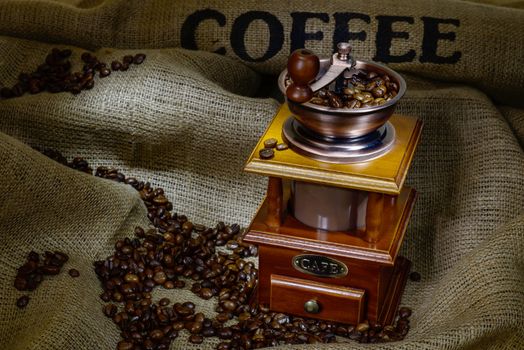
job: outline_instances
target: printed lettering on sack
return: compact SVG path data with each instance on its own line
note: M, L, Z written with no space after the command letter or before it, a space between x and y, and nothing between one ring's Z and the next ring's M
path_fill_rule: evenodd
M374 47L375 55L371 58L375 61L387 63L403 63L414 62L438 64L456 64L461 58L462 52L453 48L461 22L455 18L440 18L425 16L421 17L380 15L373 17L364 13L350 12L323 13L309 12L290 12L291 27L288 33L285 29L281 19L274 14L264 11L249 11L241 14L234 18L229 18L220 11L212 9L202 9L192 13L183 22L181 30L181 47L188 49L199 49L196 37L197 30L204 21L211 21L224 31L224 37L229 36L229 42L219 42L214 52L221 54L231 54L225 46L229 46L235 55L245 62L264 62L281 53L287 54L299 48L307 47L308 42L331 40L334 52L337 43L344 41L352 42L359 41L364 42L369 41ZM262 23L267 27L269 40L263 54L255 56L245 45L245 38L251 35L258 35L249 26L256 21ZM306 29L313 20L331 26L330 37L320 30L309 33ZM407 29L401 30L399 27L420 31L422 35L415 35ZM284 48L285 38L289 38L289 47ZM408 47L402 53L395 52L404 47Z

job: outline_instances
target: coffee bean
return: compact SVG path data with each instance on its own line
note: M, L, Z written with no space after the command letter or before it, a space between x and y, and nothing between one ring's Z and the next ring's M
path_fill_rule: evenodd
M141 53L134 55L133 62L135 64L141 64L145 60L146 56L145 54Z
M230 327L225 327L218 329L217 334L220 339L231 339L233 336L233 332Z
M107 68L103 68L100 70L100 74L99 74L101 78L103 78L109 76L111 74L111 70Z
M273 138L269 138L269 139L264 140L264 147L267 148L275 148L278 142L277 139Z
M356 326L356 330L361 333L366 332L369 328L369 323L365 322L363 323L361 323Z
M112 295L112 300L116 302L120 302L122 301L124 297L123 296L120 292L113 292Z
M160 206L166 205L168 202L167 198L163 195L159 195L153 198L153 203Z
M185 328L185 325L183 321L176 321L178 322L174 322L172 325L173 332L177 332Z
M231 240L226 243L226 248L232 250L233 250L239 247L239 245L238 241L234 240Z
M16 304L18 308L24 308L28 305L29 301L29 297L27 295L23 295L17 299Z
M117 350L130 350L134 349L134 344L132 342L124 341L120 341L117 345Z
M199 294L202 299L207 300L211 299L213 297L213 293L211 289L209 288L202 288Z
M374 81L371 82L365 85L365 91L369 91L368 92L372 90L376 87L376 85Z
M391 82L386 84L387 88L396 92L398 92L398 85L394 82Z
M133 62L134 57L131 55L127 55L123 57L123 62L129 65L130 64Z
M369 80L374 78L378 76L378 74L376 72L372 71L371 71L367 73L366 78L367 79Z
M377 98L374 100L374 104L377 105L381 105L387 102L384 98Z
M122 64L118 61L115 60L111 62L111 68L113 71L117 71L120 70Z
M364 96L364 100L371 99L373 99L373 97L372 93L368 92L369 91L365 91L360 94L363 96Z
M26 290L27 286L27 280L25 277L17 276L15 279L14 283L14 287L18 290L21 291Z
M202 329L201 335L205 337L211 337L216 336L216 332L214 328L210 327L207 327Z
M350 108L360 108L361 104L360 100L354 99L347 102L347 107Z
M90 53L88 52L83 52L81 56L81 60L85 62L86 63L90 62L92 57Z
M329 105L334 108L340 108L344 105L341 98L334 94L328 97Z
M78 85L74 85L76 86L71 87L70 92L74 95L76 95L80 93L81 91L81 87Z
M309 102L314 104L327 106L328 104L328 100L326 99L315 96L314 97L313 96Z
M66 262L70 259L69 258L68 255L62 252L54 251L56 252L50 252L46 251L45 254L45 259L50 262L48 263L53 263L54 266L61 266Z
M106 63L102 62L97 62L99 63L96 63L94 67L96 69L94 70L100 71L106 68L107 67Z
M104 291L104 292L100 294L100 298L105 302L109 302L110 301L112 296L110 292L106 291Z
M203 342L204 338L200 335L199 335L194 334L190 336L188 340L192 343L195 344L201 344Z
M404 329L408 327L409 327L409 320L406 318L402 318L402 317L397 321L396 328L397 329Z
M374 88L371 91L374 97L379 98L384 96L386 91L385 90L385 89L378 87Z
M202 323L200 322L188 322L186 326L187 330L192 334L199 334L202 330Z
M236 309L237 308L237 304L234 302L230 300L226 300L221 302L221 306L226 310L228 311L232 311Z
M366 104L368 104L374 101L374 98L372 97L365 97L364 100L361 101L363 105Z
M205 317L203 313L199 312L200 313L195 314L194 321L199 323L203 323L205 319Z
M281 143L277 144L276 148L278 151L282 151L288 149L288 145L284 143Z
M174 308L176 312L177 313L182 316L188 316L193 314L194 313L193 309L187 307L182 305L175 305L175 308Z
M352 96L357 100L361 102L366 98L362 93L357 93Z
M352 87L346 87L343 89L343 93L346 95L354 95L355 93L355 89Z
M136 284L134 283L125 283L120 286L120 289L123 294L131 294L135 292Z
M414 271L410 273L409 277L411 281L417 282L421 280L421 276L420 273Z
M139 283L140 281L139 277L136 275L131 273L127 273L124 277L124 280L127 282Z
M220 312L215 318L218 322L223 323L229 321L231 318L232 317L230 313L224 312Z
M17 273L18 271L18 276L23 275L28 275L33 273L36 272L38 265L38 263L34 261L27 261L25 264L18 268Z
M168 298L162 298L161 300L160 298L159 305L164 306L165 306L169 305L170 301Z
M88 80L84 85L84 89L88 90L93 88L94 86L94 80L92 79L90 80Z
M261 159L270 159L274 157L274 153L273 149L267 148L265 148L259 151L259 155Z
M0 89L0 96L7 99L10 98L14 97L14 94L10 88L4 87Z
M153 329L149 334L150 338L154 341L158 341L162 339L164 336L165 335L162 330L158 329Z
M41 90L40 82L36 80L31 80L29 83L29 92L32 94L36 94L42 91Z
M183 230L187 231L191 231L193 228L193 224L189 221L187 221L183 223L182 228Z
M40 261L40 257L39 254L34 251L32 251L28 254L27 259L29 261L33 261L37 263Z
M206 227L204 225L198 224L194 224L194 227L195 231L200 232L202 232L206 230Z
M182 305L182 306L192 310L194 310L196 306L193 302L191 302L187 301L189 302L184 302Z
M399 310L399 313L398 313L401 318L408 318L410 317L412 312L410 308L405 307L401 307Z
M160 271L156 273L155 274L153 277L154 282L159 285L164 283L165 281L166 283L166 276L164 272L162 271Z
M45 266L41 266L38 271L45 275L55 275L59 274L60 270L60 267L56 266L46 265Z
M70 269L68 272L71 277L75 278L80 276L80 274L78 270L74 269Z
M216 349L219 350L230 350L231 348L229 343L227 342L222 342L218 344Z
M265 339L262 329L257 329L254 335L253 336L253 341L258 342L263 342Z
M111 318L116 314L118 310L116 305L112 304L105 304L103 308L103 312L107 317Z

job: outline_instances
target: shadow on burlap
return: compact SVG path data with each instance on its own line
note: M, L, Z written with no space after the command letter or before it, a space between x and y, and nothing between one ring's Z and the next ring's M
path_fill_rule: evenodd
M81 155L95 167L100 165L115 166L125 173L164 188L178 213L186 214L192 221L211 226L222 220L247 226L265 192L265 178L241 173L244 162L279 106L275 100L253 98L260 80L256 73L237 61L213 54L175 49L148 50L145 63L96 82L94 89L77 95L43 93L0 102L0 238L0 270L0 349L113 349L119 338L117 327L101 313L100 287L91 263L110 254L117 239L131 235L135 225L147 225L146 211L134 189L68 169L35 152L28 145L55 148L70 158ZM524 349L524 198L523 109L495 106L483 92L464 85L438 83L408 75L408 92L399 104L398 113L419 117L424 121L424 132L406 183L418 189L419 195L401 253L413 261L413 269L421 273L421 282L408 282L402 303L413 308L410 331L405 341L367 346L374 349ZM44 281L36 291L30 293L31 303L21 311L14 303L21 294L12 287L16 270L30 250L63 250L71 256L64 269L80 269L81 277L73 280L66 272ZM0 81L13 83L19 72L35 69L52 45L0 36ZM203 301L187 290L158 291L155 297L168 296L174 301L194 300L198 310L212 316L216 300ZM212 349L217 342L208 338L201 346L187 344L184 331L170 349ZM292 347L296 349L351 349L363 346L350 341L346 343ZM95 54L107 62L134 50L101 49ZM73 48L73 61L83 51Z

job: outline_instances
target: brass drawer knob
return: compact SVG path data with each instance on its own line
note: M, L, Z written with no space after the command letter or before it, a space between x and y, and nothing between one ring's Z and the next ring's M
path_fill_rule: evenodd
M320 307L319 303L315 300L308 300L304 305L304 310L309 313L315 314L320 312Z

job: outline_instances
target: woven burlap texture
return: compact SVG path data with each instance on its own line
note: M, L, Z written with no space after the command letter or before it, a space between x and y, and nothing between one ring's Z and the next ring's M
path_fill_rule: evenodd
M230 2L205 5L198 2L72 1L68 3L2 1L0 9L0 83L13 84L19 72L33 70L54 45L42 41L74 45L72 61L78 61L83 48L97 48L95 55L106 62L140 50L148 54L145 63L96 81L94 88L79 95L45 93L0 101L0 274L0 349L114 349L119 337L118 328L101 313L100 287L91 263L109 255L117 238L131 236L135 225L147 226L146 210L132 188L71 170L33 151L28 145L55 148L70 158L81 154L94 166L108 165L164 188L177 212L188 215L192 221L212 226L220 220L248 225L265 192L265 178L242 173L242 166L280 104L273 99L253 98L261 79L255 71L276 73L284 68L285 52L268 62L247 66L237 60L209 53L167 48L178 45L179 26L166 24L200 8L214 7L231 16L248 9L263 8L285 18L291 10L284 3L263 5L246 2ZM391 65L407 73L408 90L397 111L424 120L422 139L406 182L420 193L401 253L413 262L413 269L421 273L421 282L408 282L401 304L412 307L411 330L402 342L368 345L372 349L524 349L524 157L524 111L520 108L495 106L489 97L503 95L522 96L524 71L517 65L523 52L522 11L449 1L387 2L377 9L375 4L332 2L332 8L360 11L374 16L388 12L412 15L452 16L459 10L464 24L461 47L465 64L441 69L416 63ZM45 280L31 296L27 309L19 310L14 303L21 294L12 287L16 270L31 250L63 250L71 256L64 269L79 268L81 276L75 280L65 273ZM168 296L174 301L194 300L198 309L211 316L217 300L202 301L187 290L158 291L154 297ZM170 349L213 349L217 339L191 346L184 331ZM363 347L349 340L342 344L292 346L293 349L350 349ZM290 4L295 11L326 11L326 5L302 2ZM372 56L373 44L361 43L355 50L367 59ZM226 34L209 30L199 34L220 39ZM489 30L494 41L483 42L482 34ZM481 50L487 60L468 57ZM330 42L316 48L328 52ZM427 80L436 76L446 83ZM118 13L119 22L108 19ZM489 14L486 27L480 25Z
M256 0L206 0L152 0L148 1L110 0L86 0L34 1L6 0L0 2L0 34L68 44L91 49L102 47L135 48L140 49L150 47L161 48L181 46L183 35L182 30L189 16L200 10L212 10L225 20L221 24L216 16L200 22L194 32L196 48L211 51L223 48L227 56L238 58L231 40L233 26L240 16L253 11L264 12L270 20L282 26L275 31L282 34L282 49L266 61L247 64L265 73L279 73L286 62L293 24L292 13L302 12L326 15L327 19L312 18L306 22L307 33L321 32L324 40L307 40L307 47L324 56L332 54L335 25L334 13L353 13L370 17L368 21L355 19L347 24L350 32L365 32L365 38L352 41L355 53L362 59L372 59L376 52L374 42L380 16L398 16L400 21L393 24L392 31L406 32L407 38L394 39L390 54L399 56L413 49L417 54L409 61L391 64L391 67L435 79L474 84L501 100L512 102L521 98L519 91L524 85L524 71L518 68L524 63L522 55L524 48L524 11L454 0L428 0L384 1L376 2L361 0L349 2L343 0L331 1L302 0L298 1L269 1L262 3ZM457 64L434 64L421 62L424 31L424 18L429 18L458 20L455 24L445 23L439 25L438 30L442 33L455 32L455 41L440 40L436 53L441 56L451 56L456 50L462 54ZM261 20L251 22L242 41L248 55L256 59L264 55L269 45L267 23Z

